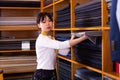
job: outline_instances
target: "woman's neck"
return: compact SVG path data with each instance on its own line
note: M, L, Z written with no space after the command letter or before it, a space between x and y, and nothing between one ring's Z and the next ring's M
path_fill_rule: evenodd
M42 31L41 34L47 36L49 36L49 33L44 31Z

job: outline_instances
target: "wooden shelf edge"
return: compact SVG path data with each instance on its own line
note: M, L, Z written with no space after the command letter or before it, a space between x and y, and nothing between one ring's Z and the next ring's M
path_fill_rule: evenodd
M13 52L35 52L35 50L0 50L0 53L4 53Z
M103 72L103 74L109 77L114 78L118 80L120 80L120 74L116 74L115 72Z
M11 39L7 38L9 39L0 39L0 42L11 41L25 41L26 40L27 41L36 40L36 38L32 38L20 39Z
M24 25L20 26L16 25L17 26L0 26L0 31L13 31L26 30L38 30L38 29L37 25Z
M80 27L79 28L77 27L75 28L55 28L52 30L56 31L60 31L73 30L102 30L102 27L88 27L84 28Z
M31 9L40 10L40 8L30 7L0 7L0 9Z

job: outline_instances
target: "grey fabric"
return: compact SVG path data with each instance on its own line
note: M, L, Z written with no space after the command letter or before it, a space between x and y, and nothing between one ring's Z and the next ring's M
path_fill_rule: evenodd
M36 25L36 18L34 17L0 17L0 25Z
M92 1L91 1L87 3L81 5L77 5L75 8L75 26L78 27L87 27L96 26L100 26L101 24L101 0L94 0Z
M84 35L86 35L90 41L94 43L95 45L96 43L96 39L98 36L102 36L102 32L100 31L86 31L82 32L73 33L76 37L80 37Z

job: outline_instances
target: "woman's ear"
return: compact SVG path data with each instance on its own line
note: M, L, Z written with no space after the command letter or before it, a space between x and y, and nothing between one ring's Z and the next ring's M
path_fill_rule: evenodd
M38 27L41 28L40 25L41 24L37 24Z

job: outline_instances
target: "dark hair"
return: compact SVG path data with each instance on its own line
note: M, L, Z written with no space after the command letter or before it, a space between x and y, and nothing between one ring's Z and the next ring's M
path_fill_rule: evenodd
M47 15L48 17L52 22L53 20L51 14L46 12L42 12L38 14L37 19L37 24L40 24L38 23L43 22L44 19Z

